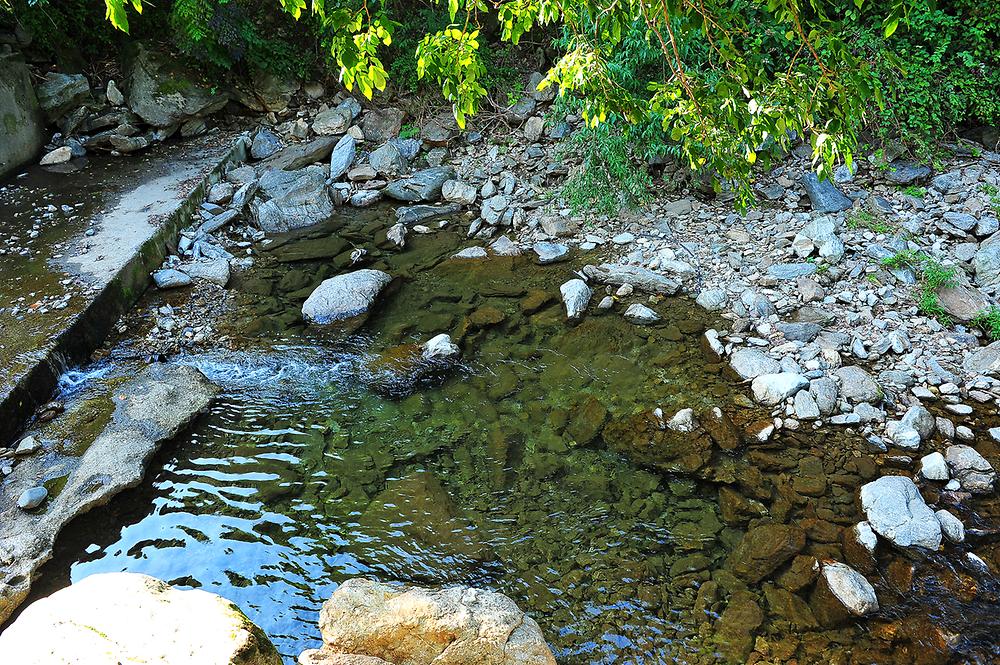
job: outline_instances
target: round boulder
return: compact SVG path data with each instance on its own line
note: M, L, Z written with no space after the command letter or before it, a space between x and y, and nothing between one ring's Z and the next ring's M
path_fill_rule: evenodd
M180 590L152 577L130 573L110 573L94 575L33 603L0 636L0 650L6 663L43 663L50 665L118 665L122 663L156 663L160 665L189 665L194 662L209 665L282 665L281 657L263 632L256 626L231 602L217 595L200 590Z

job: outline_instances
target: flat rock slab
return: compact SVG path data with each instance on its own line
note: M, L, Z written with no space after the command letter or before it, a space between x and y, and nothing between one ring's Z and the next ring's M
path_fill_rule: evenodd
M115 494L140 483L149 461L162 444L172 438L210 405L218 389L194 368L184 366L154 365L141 370L134 378L116 386L110 396L77 405L78 409L90 409L92 414L107 412L105 428L91 441L83 427L73 429L71 434L79 432L69 449L63 444L22 459L0 484L0 522L5 526L0 535L0 623L6 620L27 596L33 579L41 565L51 558L54 542L61 529L73 519L95 507L107 503ZM39 483L40 479L51 486L50 496L37 509L27 511L16 506L19 496ZM51 425L58 426L60 420L72 418L75 411L71 409Z
M202 200L200 193L216 178L219 164L245 154L245 144L233 135L214 135L179 144L159 145L142 154L123 159L94 157L83 171L53 175L36 166L14 184L15 196L0 201L0 234L26 237L34 215L17 214L26 209L44 209L47 204L71 206L72 217L59 216L56 224L44 226L41 235L32 242L30 256L4 256L0 261L0 303L6 304L27 296L26 305L69 297L64 307L38 307L26 314L13 317L9 310L0 312L0 446L7 445L37 405L49 400L62 366L83 363L111 330L120 315L140 297L166 253L166 246Z

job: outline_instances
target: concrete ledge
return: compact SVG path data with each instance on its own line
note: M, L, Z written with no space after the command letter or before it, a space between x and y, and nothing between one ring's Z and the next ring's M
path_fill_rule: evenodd
M221 155L191 161L174 172L171 182L174 186L184 185L192 176L199 177L197 185L184 195L163 197L162 183L153 178L159 199L152 203L140 201L131 208L120 206L106 217L109 224L94 237L85 239L88 245L105 241L111 247L124 252L123 256L97 266L91 261L68 260L59 268L86 278L93 288L80 309L55 321L44 343L28 349L29 360L12 367L0 367L0 373L6 374L0 384L0 445L9 445L40 405L51 399L59 377L68 367L85 362L90 354L104 342L121 316L135 304L151 283L150 272L160 265L176 242L179 232L191 223L209 187L220 179L226 165L247 159L248 146L245 137L241 137ZM132 192L149 185L148 180Z

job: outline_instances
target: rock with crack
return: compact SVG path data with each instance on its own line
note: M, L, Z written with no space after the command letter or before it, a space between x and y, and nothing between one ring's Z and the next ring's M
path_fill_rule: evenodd
M642 267L620 264L606 264L588 265L583 268L584 275L595 283L617 286L629 284L637 290L649 293L667 295L674 295L681 289L681 283Z
M874 531L900 548L919 547L934 551L941 545L941 528L933 510L925 503L916 485L910 478L901 476L884 476L863 486L860 493L862 509L865 513L868 521Z
M343 583L324 605L320 617L320 629L324 644L322 651L382 658L398 665L428 665L432 663L489 663L493 665L555 665L555 660L536 622L522 612L512 600L501 594L468 587L455 587L438 590L396 587L356 577Z
M973 448L967 445L952 445L946 449L945 458L950 469L952 477L959 481L963 489L970 492L983 494L992 492L996 477L996 473L989 461Z
M82 440L83 455L44 460L42 456L32 456L21 460L0 487L0 520L5 526L0 536L0 622L6 620L26 597L40 566L51 557L55 538L64 526L77 516L105 503L122 490L135 486L141 481L148 463L160 446L171 439L212 403L218 389L194 368L177 365L151 365L133 379L119 386L107 400L114 407L108 425L92 442ZM15 505L22 492L35 486L40 478L52 471L52 464L57 464L65 475L65 484L58 494L49 498L42 512L26 513ZM73 417L69 411L62 418Z
M384 288L392 281L392 277L385 272L369 269L362 269L325 280L311 293L302 306L303 318L310 323L323 324L349 320L367 314Z
M256 200L251 207L251 214L258 227L264 232L275 233L310 226L325 220L333 214L334 207L326 183L326 168L316 165L297 171L288 171L276 169L265 171L260 180L259 187L262 192L272 198L262 203Z
M92 575L33 603L0 635L0 651L9 662L55 665L119 665L123 663L156 663L160 665L188 665L195 662L216 665L281 665L281 657L262 630L249 621L236 605L220 596L201 590L180 590L147 575L119 572Z

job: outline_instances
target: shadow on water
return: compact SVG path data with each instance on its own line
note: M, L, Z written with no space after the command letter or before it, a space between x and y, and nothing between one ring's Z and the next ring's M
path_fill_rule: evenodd
M843 559L838 533L859 519L852 499L861 483L879 472L855 436L799 431L730 453L697 432L672 440L649 422L655 406L668 416L689 406L701 415L717 405L739 430L765 419L701 351L700 334L711 321L683 300L654 303L667 323L650 329L629 325L617 314L591 315L575 326L566 325L557 290L573 266L538 267L525 257L478 261L442 260L467 243L450 230L410 239L406 252L395 254L380 248L386 222L378 212L345 225L343 220L275 242L253 271L236 282L242 296L226 332L240 341L232 347L177 357L172 362L195 365L224 389L221 397L195 427L158 456L143 485L71 525L36 588L39 595L94 573L128 570L219 593L235 602L270 635L288 661L319 640L316 622L320 606L341 581L360 575L420 584L474 584L505 592L538 620L562 663L702 663L742 661L751 647L771 653L771 662L947 662L927 655L945 630L961 634L947 644L977 663L995 653L996 589L937 561L915 563L920 571L887 575L877 587L887 609L869 625L819 629L807 604L814 558ZM367 264L403 278L360 332L332 335L304 327L298 315L302 301L320 281L345 269L356 247L368 248ZM448 331L463 349L463 363L442 381L390 400L371 389L369 365L401 345L421 341ZM806 534L805 546L778 561L762 583L728 559L759 519L792 524ZM102 375L75 389L99 391ZM726 610L745 598L743 615ZM982 630L970 630L970 613Z

